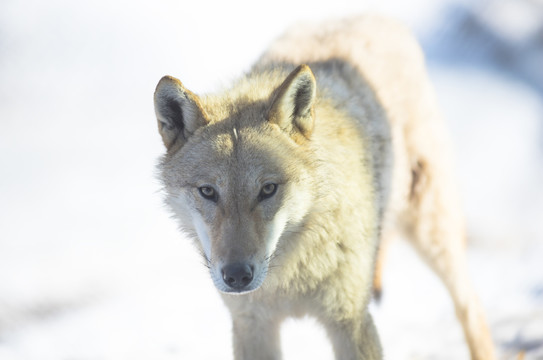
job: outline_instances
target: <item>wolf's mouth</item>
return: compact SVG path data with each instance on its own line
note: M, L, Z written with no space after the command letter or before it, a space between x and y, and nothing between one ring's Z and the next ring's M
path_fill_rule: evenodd
M267 275L268 265L267 261L264 261L264 263L257 265L247 262L238 262L218 267L210 265L210 274L216 288L222 293L235 294L241 295L255 291L262 285Z

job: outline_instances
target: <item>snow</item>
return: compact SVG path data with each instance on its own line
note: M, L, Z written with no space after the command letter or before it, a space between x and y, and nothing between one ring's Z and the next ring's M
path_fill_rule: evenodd
M171 73L198 94L224 85L248 67L273 38L293 22L356 13L364 10L381 11L401 18L417 30L429 27L440 2L417 0L401 7L391 1L352 2L335 0L333 10L325 4L279 1L263 10L258 2L200 2L189 5L166 0L157 1L97 0L92 2L4 0L0 5L0 296L0 360L189 359L231 359L230 317L191 244L180 234L161 201L160 186L155 177L155 163L163 151L154 118L151 93L162 75ZM456 146L457 164L470 231L469 267L503 359L513 359L521 348L527 350L526 359L543 358L543 219L542 95L508 75L478 67L457 67L432 62L430 70ZM404 242L393 243L385 271L384 303L371 305L388 359L459 359L468 357L460 328L444 288ZM313 319L287 320L282 333L284 359L332 359L332 351L322 328Z

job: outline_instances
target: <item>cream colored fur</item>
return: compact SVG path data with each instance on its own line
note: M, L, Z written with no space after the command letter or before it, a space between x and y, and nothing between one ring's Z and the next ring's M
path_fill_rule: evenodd
M372 15L343 21L297 27L276 41L248 73L224 93L197 97L175 79L168 76L162 79L155 92L155 105L159 127L167 152L160 164L161 175L167 194L167 200L183 229L201 250L214 281L233 317L234 359L258 360L280 359L279 326L283 318L308 314L316 317L327 328L337 359L381 359L382 353L377 333L367 307L370 300L379 243L399 231L405 235L447 286L462 324L473 359L494 359L493 346L481 308L468 279L464 251L464 224L452 174L449 147L431 87L425 73L423 57L417 44L405 29L392 21ZM228 277L228 264L246 265L246 277Z

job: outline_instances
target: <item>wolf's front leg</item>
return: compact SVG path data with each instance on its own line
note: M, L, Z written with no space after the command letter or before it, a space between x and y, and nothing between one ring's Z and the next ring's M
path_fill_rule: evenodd
M333 346L335 356L337 360L382 360L382 351L379 338L371 316L368 312L360 319L349 319L336 322L327 323L326 327Z
M257 312L253 314L248 314L238 315L232 314L233 320L233 338L234 360L281 360L279 328L279 322L274 320L266 319L259 316Z

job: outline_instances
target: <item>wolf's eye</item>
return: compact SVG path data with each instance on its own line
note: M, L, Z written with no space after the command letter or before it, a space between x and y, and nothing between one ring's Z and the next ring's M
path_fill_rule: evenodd
M276 193L278 186L277 184L271 183L267 183L269 184L265 184L262 188L259 195L259 200L263 200L271 197Z
M217 203L218 197L217 193L213 187L207 186L203 186L198 188L199 192L201 195L203 197L208 200L210 200Z

